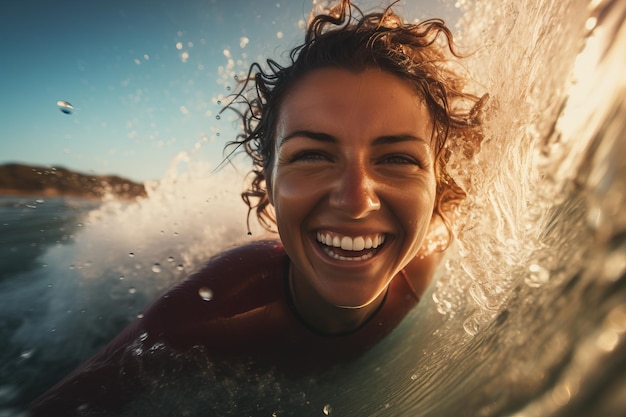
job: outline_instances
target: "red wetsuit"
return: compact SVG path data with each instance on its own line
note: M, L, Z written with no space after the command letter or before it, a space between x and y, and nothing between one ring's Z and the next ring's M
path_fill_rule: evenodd
M212 258L202 269L161 296L146 310L142 318L132 323L101 351L36 401L31 408L33 415L72 415L68 412L86 403L115 410L131 399L134 374L141 371L122 364L125 357L158 348L181 353L197 347L214 363L253 362L262 367L269 367L289 376L298 377L321 371L335 364L357 357L390 333L419 300L403 272L392 281L383 304L373 316L356 331L343 335L325 335L315 331L300 320L291 303L287 282L289 261L281 244L276 241L260 241L225 252Z

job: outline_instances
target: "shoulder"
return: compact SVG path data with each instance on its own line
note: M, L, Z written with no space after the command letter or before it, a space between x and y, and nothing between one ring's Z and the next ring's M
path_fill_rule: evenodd
M168 305L183 299L204 306L216 306L227 300L231 300L239 294L249 292L254 289L258 290L277 280L282 282L282 278L286 269L286 255L280 241L266 240L255 242L225 251L214 256L197 271L156 300L156 304L163 305ZM204 303L211 300L213 303Z
M263 240L254 242L227 250L214 256L201 268L195 273L190 276L188 280L196 280L211 279L206 275L211 275L218 274L230 271L243 273L247 275L252 271L272 269L284 261L285 253L282 244L277 240Z
M90 403L94 406L112 410L123 405L133 395L132 390L141 384L138 380L142 362L137 362L137 358L167 360L153 353L153 347L162 345L177 350L183 350L196 346L206 346L213 352L230 352L234 347L247 345L241 342L251 339L249 335L255 332L280 331L280 326L274 326L261 307L272 305L284 306L284 281L287 259L281 244L277 241L258 241L228 250L213 257L200 269L187 279L158 297L144 313L142 318L133 322L101 351L32 404L30 411L35 415L71 415L81 404ZM138 351L151 352L151 355L141 355ZM285 318L284 309L273 310L283 312L280 317ZM258 344L247 344L254 347Z
M279 301L284 297L284 281L287 265L287 257L279 241L259 241L225 251L213 257L201 268L185 280L157 298L143 316L144 326L148 334L173 346L199 343L198 334L213 334L223 326L225 322L234 323L233 318L247 316L250 312Z
M195 297L201 299L209 298L219 304L224 300L236 300L238 295L256 291L263 293L264 289L274 290L273 284L282 285L287 259L282 245L279 241L271 240L264 240L255 242L225 251L211 258L204 266L173 290L173 296L179 292L192 291ZM203 290L205 297L198 293Z

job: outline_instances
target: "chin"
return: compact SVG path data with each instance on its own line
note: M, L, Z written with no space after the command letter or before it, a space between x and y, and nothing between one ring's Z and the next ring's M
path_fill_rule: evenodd
M321 294L328 302L337 307L348 309L357 309L365 307L371 304L379 298L381 294L385 292L386 287L365 292L362 288L355 289L354 286L346 285L341 288L334 287L333 289L326 288Z

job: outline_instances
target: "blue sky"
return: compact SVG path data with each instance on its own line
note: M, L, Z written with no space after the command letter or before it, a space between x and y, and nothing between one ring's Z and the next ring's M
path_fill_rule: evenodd
M313 0L125 0L22 0L3 3L0 7L0 42L3 57L0 63L0 162L20 162L47 166L58 165L83 172L120 175L139 181L161 178L175 155L183 151L193 152L195 157L216 165L222 160L222 145L234 135L233 121L226 118L215 120L219 109L218 102L236 87L231 75L246 70L249 63L269 57L278 58L302 39L302 24L313 4ZM453 22L457 15L451 2L405 0L397 8L409 18L443 17ZM60 100L68 101L75 107L71 115L63 114L55 104ZM357 3L367 10L380 1L367 0Z

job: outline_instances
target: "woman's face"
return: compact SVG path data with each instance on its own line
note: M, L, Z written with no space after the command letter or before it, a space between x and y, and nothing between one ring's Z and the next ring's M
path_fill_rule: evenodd
M268 181L268 194L275 209L279 232L286 251L292 262L292 278L296 284L313 291L316 297L338 307L356 308L366 306L382 294L392 279L417 253L427 232L433 213L436 186L433 149L431 145L432 120L427 107L406 82L387 72L371 69L356 73L341 69L326 68L312 71L295 84L282 103L276 131L274 160Z

